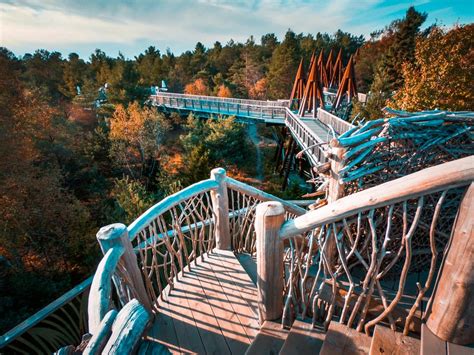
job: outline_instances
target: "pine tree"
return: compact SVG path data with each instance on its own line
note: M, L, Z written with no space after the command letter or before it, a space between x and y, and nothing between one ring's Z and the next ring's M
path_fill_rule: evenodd
M268 77L269 96L273 99L281 99L288 98L290 95L294 77L300 60L300 50L298 41L294 32L290 30L288 30L282 43L274 50L269 68Z

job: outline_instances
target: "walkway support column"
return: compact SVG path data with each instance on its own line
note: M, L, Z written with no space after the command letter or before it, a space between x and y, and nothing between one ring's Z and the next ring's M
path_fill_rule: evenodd
M474 183L471 183L462 201L456 220L444 263L440 270L439 280L433 293L428 311L427 326L435 335L445 341L461 345L467 345L473 342L474 338L474 222Z
M280 229L285 219L285 211L283 205L278 202L270 201L258 205L256 209L256 218L255 222L256 238L257 260L257 283L259 302L259 317L261 325L265 320L275 320L281 318L283 311L284 265L283 242L279 236Z
M211 191L211 197L213 210L216 220L216 248L222 250L231 250L231 239L229 223L229 213L228 196L226 178L226 171L222 168L216 168L211 171L211 179L215 180L218 184L218 189Z
M124 305L132 299L135 298L150 312L152 311L152 306L145 287L141 272L138 265L137 259L130 240L126 226L120 223L114 223L101 228L97 234L97 238L104 255L108 252L107 251L115 246L119 246L123 248L124 252L119 263L123 267L118 267L118 273L123 272L127 273L122 277L131 283L132 293L130 298L124 286L118 277L114 276L114 283L118 292L120 300Z

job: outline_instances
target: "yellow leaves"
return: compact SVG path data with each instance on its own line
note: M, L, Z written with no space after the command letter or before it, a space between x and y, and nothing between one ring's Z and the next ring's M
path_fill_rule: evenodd
M415 55L415 64L411 66L403 66L404 86L398 91L389 105L399 108L412 111L433 109L458 110L474 110L474 92L473 88L474 76L474 24L463 26L457 26L447 31L437 27L425 38L421 37L417 39Z
M197 79L192 83L186 85L184 91L186 94L197 95L209 95L209 89L204 80L200 78L201 79Z
M220 97L228 98L232 97L232 94L230 90L227 86L223 85L220 85L218 89L217 96Z
M262 78L256 82L254 86L250 88L249 93L250 98L255 99L265 99L267 95L268 85L268 81L266 78Z

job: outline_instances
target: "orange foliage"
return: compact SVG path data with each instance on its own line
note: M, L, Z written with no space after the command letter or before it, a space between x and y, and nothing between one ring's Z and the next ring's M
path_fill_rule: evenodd
M190 83L186 85L184 91L186 94L197 95L209 95L209 89L207 85L205 83L203 79L197 79L192 83Z
M232 94L230 90L227 86L224 85L220 85L218 89L217 95L218 97L222 97L227 98L232 97Z
M268 86L268 83L266 78L262 78L256 82L254 86L250 88L249 93L250 98L255 99L266 99Z

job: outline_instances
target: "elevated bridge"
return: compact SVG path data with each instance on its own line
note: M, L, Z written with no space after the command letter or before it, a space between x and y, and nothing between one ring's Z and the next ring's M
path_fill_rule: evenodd
M331 138L344 133L355 126L320 108L310 117L303 117L289 109L289 100L268 101L227 98L160 92L149 97L151 105L170 111L185 112L191 112L201 115L211 115L234 116L240 120L251 120L267 124L286 126L299 146L304 152L313 166L319 165L327 161L324 154L325 145Z

